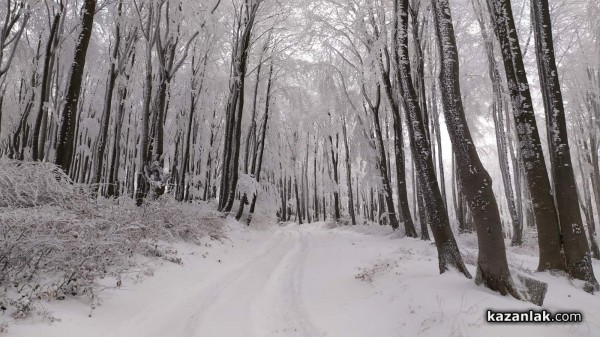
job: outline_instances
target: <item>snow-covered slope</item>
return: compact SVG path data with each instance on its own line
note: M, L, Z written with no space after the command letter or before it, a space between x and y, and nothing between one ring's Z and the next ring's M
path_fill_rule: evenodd
M438 274L435 247L429 242L408 238L400 238L387 228L362 226L330 228L325 224L273 226L261 229L248 229L231 222L228 242L209 242L202 246L181 245L177 248L183 256L184 266L168 264L158 269L154 276L139 284L123 284L122 289L106 291L103 305L97 307L89 318L89 306L71 299L58 303L49 303L48 307L60 321L52 323L27 320L12 323L8 335L16 337L103 337L204 337L333 336L338 337L441 336L600 336L600 302L597 296L589 295L562 278L543 273L533 276L550 284L544 308L553 311L581 311L584 315L584 323L539 325L530 324L504 325L486 323L486 309L518 311L541 308L486 290L456 273ZM510 254L511 263L534 269L536 261L535 256ZM463 242L461 246L467 257L477 251Z

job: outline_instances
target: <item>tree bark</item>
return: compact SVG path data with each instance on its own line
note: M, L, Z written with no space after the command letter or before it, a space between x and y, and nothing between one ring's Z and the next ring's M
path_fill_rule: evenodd
M352 225L356 225L356 220L354 206L354 200L352 186L352 171L350 157L350 152L348 144L348 140L346 120L344 119L342 122L342 128L343 132L344 142L346 157L346 174L347 178L348 198L348 209L352 224Z
M104 101L104 108L100 126L101 128L97 144L97 154L94 165L95 169L93 183L98 184L100 183L104 161L104 156L108 139L108 133L110 117L112 109L112 100L117 76L116 61L118 57L121 40L121 35L120 22L118 22L122 14L122 0L117 5L118 16L115 25L115 39L112 53L110 70L109 71ZM95 188L98 189L99 185Z
M394 0L394 11L399 20L398 30L399 34L397 48L395 55L398 66L397 78L401 88L402 101L407 118L412 151L424 200L427 214L427 219L433 234L438 252L439 266L440 273L443 273L451 268L455 268L468 278L472 278L464 264L450 226L448 217L439 188L431 155L431 147L426 136L426 129L418 102L418 97L413 86L408 49L407 31L408 23L408 0Z
M51 28L49 37L46 46L40 93L39 104L32 135L32 160L34 161L43 160L43 155L39 152L43 152L43 148L44 144L40 144L40 135L43 125L44 115L47 114L47 107L45 106L48 102L48 88L50 84L50 71L51 73L50 65L53 51L52 48L58 28L61 17L61 12L55 15Z
M522 243L522 223L519 219L513 191L508 152L507 145L507 138L504 123L504 101L502 91L502 82L496 61L493 44L491 38L488 33L488 28L486 24L479 3L476 7L474 2L477 18L484 42L488 64L488 72L492 85L494 97L491 108L496 134L496 141L498 153L498 157L503 183L504 190L512 223L513 230L512 241L511 245L519 247Z
M409 206L406 185L406 174L402 123L399 104L397 96L392 84L389 67L384 66L383 56L380 52L377 59L381 76L381 82L392 113L394 137L394 155L396 171L396 179L398 202L398 219L404 224L406 237L417 237L416 231ZM371 17L372 24L375 30L375 38L379 40L380 34L373 15ZM383 54L389 55L387 48L384 48ZM395 39L398 33L395 29L393 35ZM386 172L390 173L389 166ZM391 226L395 229L397 227Z
M432 2L435 27L438 45L440 52L440 63L441 67L439 77L446 123L455 156L461 185L464 190L466 198L476 226L479 250L476 283L483 284L490 289L499 292L503 295L509 294L518 299L522 298L511 277L508 267L501 219L497 202L493 192L491 178L481 162L471 135L465 116L461 95L459 77L460 79L458 53L450 9L448 0L438 0Z
M381 99L380 85L376 84L376 90L375 101L371 101L368 97L363 86L363 96L373 117L374 129L376 141L376 148L378 152L378 157L377 166L381 174L383 193L384 194L387 216L389 220L391 227L395 229L399 228L399 225L395 211L392 194L392 190L389 178L387 162L387 157L383 140L382 132L379 115Z
M74 58L70 72L65 100L65 104L62 115L62 120L60 126L60 133L56 153L56 164L62 168L66 173L71 169L72 157L74 152L75 142L75 125L77 117L77 111L84 72L87 51L89 43L91 37L96 5L96 0L85 0L81 13L82 14L81 23L82 28L79 37L75 50Z
M221 182L221 188L219 202L219 210L223 212L229 212L233 206L238 179L238 175L241 131L241 122L244 103L244 92L247 67L248 54L251 46L251 37L257 12L261 1L250 3L246 2L244 6L244 17L239 24L241 33L237 38L237 42L234 51L232 80L230 91L230 96L227 104L226 115L226 131L223 156L224 160L222 169Z
M580 211L577 189L570 153L570 149L567 131L565 112L554 53L552 30L548 0L532 0L532 12L538 69L547 122L549 153L550 151L552 180L554 188L554 195L563 242L567 271L571 277L586 281L586 290L590 292L599 290L600 286L594 275L589 248Z
M257 163L256 171L254 172L255 176L257 182L260 182L263 158L266 139L267 125L268 127L269 112L271 101L271 95L273 83L273 63L271 63L269 73L269 80L268 80L266 97L265 114L263 121L260 143L260 148ZM251 222L253 214L254 214L258 191L254 195L250 206L249 215L247 221L247 225L249 226Z
M336 134L336 138L335 151L332 136L329 136L329 138L331 149L330 148L332 162L331 163L331 170L333 173L333 180L335 184L333 196L334 200L334 216L336 223L340 218L340 213L339 190L339 180L338 169L339 153L337 152L339 148L339 134Z
M489 9L491 13L496 36L500 45L513 111L519 146L518 150L521 162L525 170L526 181L533 206L533 211L538 232L538 240L540 256L538 270L566 270L564 256L561 250L560 231L557 214L552 195L538 129L533 109L533 104L511 8L510 0L488 0Z

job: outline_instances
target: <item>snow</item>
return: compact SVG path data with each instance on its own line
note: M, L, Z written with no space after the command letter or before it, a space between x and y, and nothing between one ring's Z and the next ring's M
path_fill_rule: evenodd
M584 322L571 324L488 324L485 317L487 309L518 311L541 308L479 287L455 271L439 275L435 247L431 242L402 237L388 227L374 226L336 227L326 223L270 225L254 223L251 229L229 219L227 239L221 242L205 239L202 245L178 244L176 248L182 255L183 265L165 264L156 270L155 275L139 283L124 279L122 288L103 292L104 301L91 312L88 303L73 299L44 304L60 320L50 323L37 317L10 323L8 335L12 337L69 337L73 336L106 337L164 336L197 337L338 336L342 337L389 336L600 336L600 302L597 297L586 293L566 278L545 273L532 273L535 278L548 282L549 288L544 308L551 311L583 311ZM537 258L527 249L510 247L508 253L510 266L524 272L535 269ZM456 237L467 262L472 264L476 258L476 240L472 233ZM475 275L475 266L468 264L471 273ZM595 263L596 270L600 270L600 263Z

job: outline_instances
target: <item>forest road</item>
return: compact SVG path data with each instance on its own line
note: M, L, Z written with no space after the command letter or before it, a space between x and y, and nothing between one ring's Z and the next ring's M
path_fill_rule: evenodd
M200 268L192 272L192 276L182 282L181 277L173 276L172 283L165 287L168 278L160 282L166 293L158 295L154 304L140 305L139 312L121 319L109 329L98 335L102 337L249 337L318 337L323 335L312 323L303 303L302 292L306 256L309 251L309 242L313 235L311 231L297 225L290 225L266 230L243 244L239 243L231 251L220 257L219 264L210 268Z
M88 316L90 304L74 299L61 303L53 302L49 308L62 321L51 323L25 321L10 328L15 337L43 336L48 337L215 337L362 337L371 335L384 336L377 331L397 322L389 319L394 313L380 310L381 304L372 287L355 279L360 268L398 248L397 243L387 237L367 235L340 229L332 229L324 222L301 225L293 224L252 229L243 226L232 228L223 243L210 242L199 246L179 246L184 265L167 264L156 270L155 275L137 284L128 279L121 288L106 291L103 302Z
M305 259L311 234L298 227L288 227L277 230L268 240L259 255L247 263L216 282L209 296L201 302L198 312L188 320L186 329L181 336L197 337L206 336L216 337L251 336L262 337L279 336L317 337L322 335L313 324L303 304L302 295L302 282Z

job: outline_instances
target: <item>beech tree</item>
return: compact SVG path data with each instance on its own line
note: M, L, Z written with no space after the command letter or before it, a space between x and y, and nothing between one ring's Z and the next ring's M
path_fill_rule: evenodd
M564 256L561 250L560 230L545 161L541 145L541 140L535 117L529 85L526 74L510 2L509 0L488 0L495 30L495 34L499 42L508 86L519 144L518 152L526 174L526 180L531 198L538 234L538 240L540 255L538 270L541 271L554 269L559 270L566 270Z
M567 131L565 112L557 67L555 61L549 5L547 0L532 0L532 11L537 61L544 106L546 113L547 129L554 197L561 231L567 270L570 276L587 282L586 287L588 291L599 290L600 286L595 278L591 261L591 254L586 236L580 211L577 188L575 180Z
M461 188L464 192L476 226L479 248L476 283L481 284L504 295L509 293L516 298L522 297L512 280L508 267L501 219L497 203L492 188L492 179L481 162L467 124L461 97L458 54L449 4L446 0L433 1L433 13L440 56L440 63L441 67L439 76L443 104L446 121L455 156Z
M438 254L440 273L447 271L449 267L454 267L467 277L472 278L465 266L449 224L449 219L441 195L435 173L428 140L425 134L425 126L418 102L418 98L413 86L408 50L407 28L408 24L408 0L394 0L394 12L397 19L395 24L397 48L394 54L394 58L398 67L398 80L402 95L402 100L408 123L412 151L416 169L419 173L418 177L427 212L427 220L434 236Z
M60 166L68 173L71 169L72 157L74 152L76 119L78 115L77 111L86 61L86 57L89 43L92 33L92 29L96 7L96 0L86 0L83 4L81 11L81 30L76 48L73 61L69 75L67 93L65 99L65 105L63 110L56 152L56 164Z

